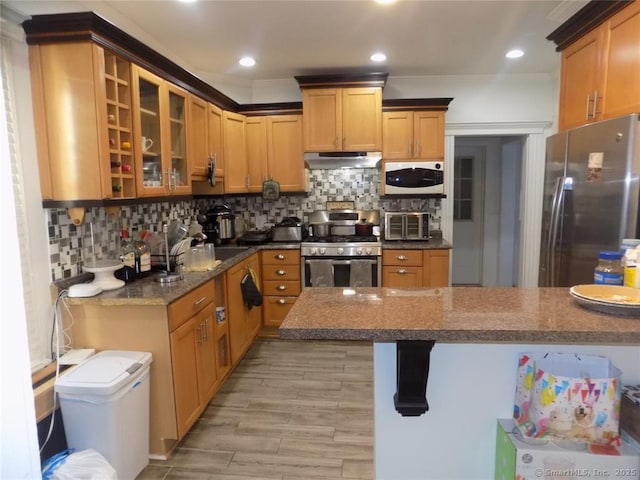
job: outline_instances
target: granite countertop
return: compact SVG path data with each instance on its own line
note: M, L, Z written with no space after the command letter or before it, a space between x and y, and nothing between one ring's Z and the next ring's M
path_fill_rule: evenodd
M152 273L147 277L135 280L121 288L103 292L95 297L77 298L67 298L69 305L84 305L88 304L108 306L113 305L167 305L178 299L209 280L216 277L244 259L261 250L286 249L300 249L300 243L272 243L263 245L247 247L245 250L239 249L237 254L223 261L212 270L204 272L186 272L182 280L166 284L159 283L153 279L163 273ZM56 282L57 287L64 290L74 283L78 283L78 276L75 280ZM83 274L81 281L91 281L92 274ZM224 251L224 245L219 249Z
M566 288L500 288L456 287L433 289L351 288L305 288L278 330L282 338L392 341L399 340L432 340L448 343L572 343L587 344L640 345L640 318L600 314L583 308L576 304Z
M451 243L441 238L433 238L428 241L390 241L386 240L382 241L382 245L383 249L410 249L414 250L435 249L451 249L452 247Z

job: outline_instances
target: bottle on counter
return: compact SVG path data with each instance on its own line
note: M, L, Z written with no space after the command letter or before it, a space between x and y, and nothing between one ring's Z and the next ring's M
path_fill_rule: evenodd
M136 277L136 261L135 248L132 240L129 236L128 230L124 227L121 231L120 244L120 259L123 265L122 269L114 273L116 277L128 283L134 281Z
M630 248L626 250L623 258L624 268L624 286L635 288L640 288L640 273L639 275L637 266L640 261L640 246L635 248Z
M611 285L615 285L622 286L624 282L624 271L621 263L622 255L620 251L601 251L599 254L599 258L598 263L594 271L594 284Z

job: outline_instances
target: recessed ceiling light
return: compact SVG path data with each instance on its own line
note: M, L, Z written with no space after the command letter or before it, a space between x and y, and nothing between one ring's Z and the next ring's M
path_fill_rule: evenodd
M376 62L382 62L386 60L387 58L385 54L380 52L376 53L375 53L370 56L370 60Z
M376 3L383 4L383 5L390 4L394 3L396 0L375 0Z
M178 0L179 2L184 3L194 3L198 0Z
M254 58L247 56L248 57L244 57L239 60L239 64L245 67L250 67L254 66L256 62Z
M512 59L521 57L524 55L524 51L523 51L519 49L515 49L508 51L505 56L508 58Z

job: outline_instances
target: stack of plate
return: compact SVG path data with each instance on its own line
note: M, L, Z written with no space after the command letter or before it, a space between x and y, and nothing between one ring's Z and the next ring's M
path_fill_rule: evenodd
M640 318L640 290L629 287L591 284L577 285L570 288L570 293L575 300L583 307L596 311L609 314L633 316Z

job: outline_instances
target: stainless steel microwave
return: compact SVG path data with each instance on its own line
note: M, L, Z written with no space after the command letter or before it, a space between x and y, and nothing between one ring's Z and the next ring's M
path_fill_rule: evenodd
M432 194L444 194L444 185L443 162L439 161L400 161L398 162L383 162L383 172L384 190L385 194L401 195Z
M384 236L385 240L416 240L425 241L429 239L429 214L425 212L385 212L384 217Z

